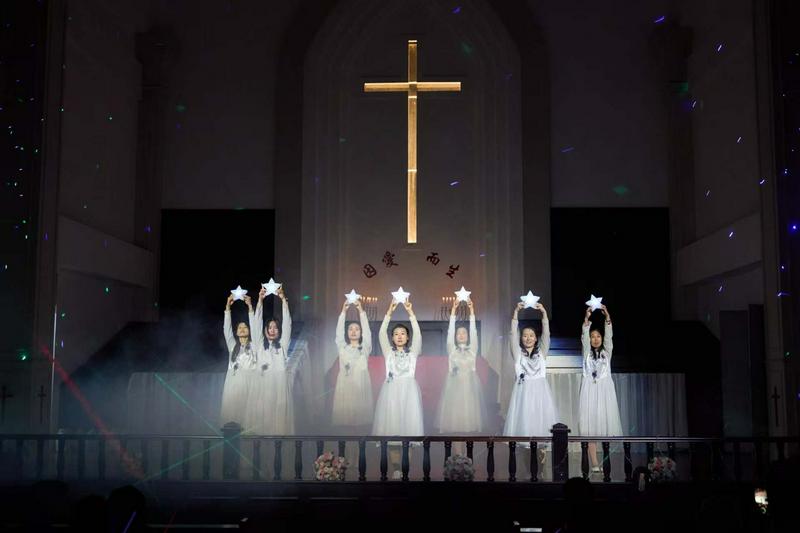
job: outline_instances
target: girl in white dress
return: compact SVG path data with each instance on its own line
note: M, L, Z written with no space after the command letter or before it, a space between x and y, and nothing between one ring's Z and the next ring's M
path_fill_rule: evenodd
M349 304L345 301L337 323L335 341L338 351L339 371L333 396L332 425L353 428L369 426L373 420L373 401L372 386L368 369L368 361L372 348L372 341L368 318L359 299L354 305L358 311L360 322L351 322L345 326L346 311Z
M443 434L479 433L485 429L486 415L480 382L476 370L476 362L479 344L473 303L471 299L466 302L470 310L469 329L463 325L456 328L456 310L460 302L454 301L451 311L446 339L448 355L448 374L445 381L434 425Z
M612 336L612 324L607 307L603 304L601 311L605 319L604 332L597 328L591 328L591 308L587 308L582 328L583 373L579 399L579 429L581 435L592 436L619 436L623 435L615 387L611 374L611 359L613 347ZM589 443L588 451L593 473L600 471L596 451L596 443Z
M415 377L416 361L422 345L421 331L410 302L406 301L403 304L408 313L412 331L410 338L408 328L402 324L396 324L392 330L390 343L387 331L391 315L399 303L393 299L380 327L380 343L385 360L386 379L382 386L375 409L373 428L373 435L420 436L424 434L423 413L421 391ZM393 477L397 479L400 475L400 450L394 445L390 452L390 459L394 470Z
M518 326L518 313L524 306L520 302L515 309L511 323L510 346L514 359L516 380L512 392L504 429L504 436L549 436L551 428L558 421L558 415L546 377L546 359L549 351L550 337L548 314L542 304L537 304L535 308L542 312L542 333L539 339L533 327L524 327L520 333ZM539 459L544 459L541 452ZM543 448L538 449L543 453Z
M257 365L257 351L251 337L251 326L246 322L237 322L235 333L232 327L231 306L234 301L233 295L229 295L224 312L224 318L223 331L228 351L228 367L223 387L220 415L220 426L233 422L245 428L247 424L248 400L251 384ZM252 320L253 312L250 296L245 296L244 300L248 308L248 313Z
M288 354L291 338L291 317L287 300L281 287L276 294L282 300L282 319L280 323L274 318L267 319L262 331L263 301L266 295L266 289L260 290L259 299L254 316L253 331L253 340L258 352L258 366L250 396L250 402L253 407L247 412L252 414L247 421L252 433L263 435L292 435L294 431L294 413L287 370Z

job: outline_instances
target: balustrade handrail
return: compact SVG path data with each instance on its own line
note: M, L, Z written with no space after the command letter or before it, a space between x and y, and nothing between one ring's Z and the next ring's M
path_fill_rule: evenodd
M390 436L364 435L263 435L242 433L237 436L242 439L324 441L343 441L354 442L364 440L371 442L391 441L426 442L528 442L532 441L543 442L552 440L553 436L459 435L437 435L419 436L397 435ZM727 436L704 437L664 436L599 436L569 435L567 439L571 442L619 442L642 443L699 443L726 442L753 443L757 442L784 443L800 442L800 436L741 436L737 437ZM224 435L180 434L76 433L0 433L0 440L74 440L78 439L93 440L162 440L166 439L183 440L213 440L224 439Z
M97 479L105 479L107 450L116 448L139 455L133 460L146 479L169 479L169 472L180 466L183 480L191 480L189 461L198 460L202 462L202 481L211 480L211 449L222 449L222 479L240 479L240 467L251 468L253 480L262 480L261 456L262 444L270 443L274 450L273 481L282 481L283 445L294 443L294 481L303 481L303 444L315 443L317 455L323 454L326 442L338 442L339 455L344 455L348 443L358 443L358 482L367 481L367 443L378 443L380 450L380 482L389 480L388 450L399 443L402 451L401 480L409 481L411 445L421 444L423 451L423 482L431 481L431 443L443 443L445 458L450 458L454 443L466 443L466 455L472 460L476 443L486 443L482 454L487 482L494 482L496 444L505 444L508 450L508 482L517 481L517 447L529 447L533 458L546 449L552 454L552 481L564 482L569 474L569 445L579 443L581 450L581 475L589 479L589 446L594 442L601 453L600 468L604 482L611 482L611 457L620 457L612 452L611 443L622 443L622 464L626 483L634 477L632 444L646 444L646 466L658 454L657 445L666 444L668 457L674 460L679 453L689 461L689 470L694 480L697 466L701 471L710 464L711 479L720 480L726 477L742 482L746 459L752 461L753 479L764 479L764 461L775 449L779 460L786 458L787 444L800 444L799 436L709 437L646 436L597 436L571 435L568 426L556 423L548 436L470 435L273 435L265 436L244 433L234 424L221 428L220 434L204 435L127 434L105 433L62 433L50 434L34 433L0 434L0 452L5 442L15 442L16 465L19 478L23 478L26 441L35 441L35 479L42 479L45 471L47 442L56 442L55 473L60 480L64 477L66 469L65 442L77 441L77 474L79 479L85 479L87 443L97 441L96 459ZM531 482L539 481L539 460L531 460L529 478ZM159 462L160 471L152 476L147 476L151 458ZM170 449L182 453L182 461L170 464ZM245 456L242 441L252 445L252 459ZM160 461L152 454L153 443L160 443ZM192 453L193 441L202 441L202 451ZM742 444L753 444L752 450L744 451ZM726 456L733 459L732 467L725 464ZM797 447L790 446L789 450L796 453ZM618 453L621 448L614 446L614 452ZM123 455L128 463L132 457Z

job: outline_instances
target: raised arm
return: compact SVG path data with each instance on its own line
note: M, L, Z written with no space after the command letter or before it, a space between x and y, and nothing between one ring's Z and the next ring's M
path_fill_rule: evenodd
M582 327L581 339L582 347L582 353L585 357L589 355L591 351L590 338L590 330L591 324L589 319L591 314L591 308L587 307L585 314L585 318Z
M262 288L259 293L259 297L255 309L252 308L252 304L249 305L249 323L252 342L254 346L258 347L263 346L264 335L263 328L263 298L266 291Z
M234 298L231 294L228 298L224 313L223 332L228 350L228 354L230 355L235 346L236 342L232 329L232 323L230 307Z
M450 315L446 337L446 348L448 355L450 355L455 352L456 348L455 339L455 315Z
M479 351L480 344L477 331L475 314L474 310L474 306L471 300L469 300L468 304L470 312L469 323L469 327L470 349L477 355Z
M360 322L362 333L362 351L367 357L371 355L372 351L372 339L368 316L361 305L360 300L355 303L359 313Z
M282 322L280 343L288 357L289 346L291 341L292 327L292 322L288 304L288 299L286 298L282 288L278 289L278 295L282 302Z
M422 347L422 338L420 328L411 304L410 302L406 302L405 305L407 312L408 312L412 330L412 339L410 349L414 356L419 355Z
M392 313L397 304L393 302L390 306L381 324L379 331L379 341L384 357L387 362L387 374L388 372L388 359L392 351L392 347L388 337L388 327Z
M335 331L335 337L334 341L340 353L344 349L346 345L345 338L346 333L345 328L345 323L347 303L345 303L339 315Z
M518 360L521 355L520 342L520 335L518 321L518 313L523 307L523 303L518 303L512 315L511 326L509 337L509 347L515 362Z
M542 304L538 304L537 307L542 313L542 334L540 340L540 352L542 357L546 358L549 352L550 342L550 336L549 319L546 310Z
M604 338L603 345L605 351L609 360L611 358L613 347L613 332L611 319L607 308L604 305L602 308L605 316Z

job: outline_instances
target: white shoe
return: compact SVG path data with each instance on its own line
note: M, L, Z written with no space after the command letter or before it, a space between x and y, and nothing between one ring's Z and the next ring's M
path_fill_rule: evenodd
M595 466L591 468L591 472L594 473L601 473L601 469L599 466Z
M392 479L397 480L398 480L402 478L402 474L400 470L396 470L393 472Z

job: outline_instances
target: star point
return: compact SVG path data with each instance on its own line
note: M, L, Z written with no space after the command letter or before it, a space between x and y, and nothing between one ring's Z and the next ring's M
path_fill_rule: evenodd
M602 308L602 303L603 297L597 297L592 294L589 300L584 303L593 311Z
M524 304L524 308L536 308L537 304L539 303L540 297L535 295L529 290L526 295L520 297L521 302Z
M360 294L356 293L354 289L351 289L350 293L346 294L345 295L348 304L354 304L361 298Z
M470 300L471 291L467 291L463 285L459 291L454 291L455 294L458 302L466 302Z
M266 291L266 295L276 295L278 290L281 287L281 283L276 283L273 278L270 278L269 282L260 284Z
M243 300L245 295L249 292L246 290L242 289L240 285L239 286L238 284L236 289L230 291L231 293L234 297L234 301L239 300Z
M394 299L398 303L405 303L410 295L411 294L403 290L401 285L398 290L391 293Z

